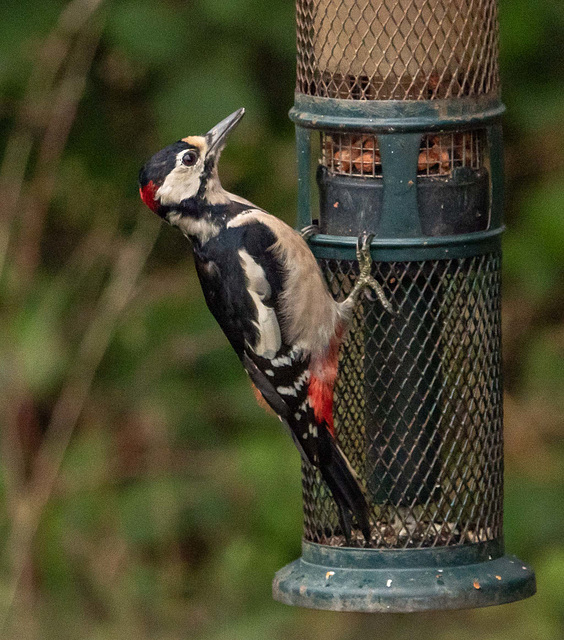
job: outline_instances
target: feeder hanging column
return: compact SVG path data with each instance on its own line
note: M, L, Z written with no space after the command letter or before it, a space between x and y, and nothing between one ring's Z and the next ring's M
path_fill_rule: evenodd
M304 532L303 557L276 573L273 597L290 605L351 611L408 611L486 606L525 598L535 593L534 573L515 557L504 555L502 527L503 477L500 288L503 170L497 47L496 0L297 0L297 92L290 116L296 125L299 180L298 229L316 222L321 232L308 240L336 299L344 299L359 274L354 252L358 235L373 232L373 272L398 315L392 316L376 301L365 299L357 308L349 335L341 353L334 402L335 429L340 445L367 490L372 511L372 536L368 545L356 530L348 547L330 492L313 466L303 464ZM319 212L312 216L310 179L312 138L320 143L317 176Z

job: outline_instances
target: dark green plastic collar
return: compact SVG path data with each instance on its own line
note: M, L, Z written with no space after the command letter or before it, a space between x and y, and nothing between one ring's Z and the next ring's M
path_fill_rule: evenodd
M506 109L497 96L483 96L444 100L400 101L395 100L381 101L364 101L314 97L296 93L295 104L289 113L290 119L296 124L307 128L333 130L358 130L380 132L403 132L455 128L459 130L500 119Z
M499 251L501 247L501 235L506 227L502 226L497 229L453 236L402 238L374 238L371 244L371 252L374 260L387 262L396 261L461 258ZM353 237L324 235L320 234L309 238L308 243L312 251L317 258L354 260L356 256L356 249L357 239Z

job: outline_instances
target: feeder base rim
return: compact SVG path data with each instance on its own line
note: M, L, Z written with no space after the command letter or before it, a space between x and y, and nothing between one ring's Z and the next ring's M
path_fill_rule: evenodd
M499 558L504 555L504 545L502 537L491 540L475 543L417 548L375 548L339 547L302 540L302 553L301 560L306 563L314 565L335 567L347 569L384 569L389 568L393 570L419 568L443 569L447 567L459 567L463 565L477 564Z
M277 572L273 582L273 599L286 604L308 608L341 611L384 613L473 608L491 606L520 600L534 595L536 591L535 573L515 556L506 555L487 561L459 566L400 568L364 569L343 568L311 564L300 558Z

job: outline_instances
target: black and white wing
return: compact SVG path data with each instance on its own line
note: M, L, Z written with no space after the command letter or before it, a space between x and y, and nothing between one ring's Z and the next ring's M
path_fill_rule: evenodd
M309 355L285 341L284 320L280 299L285 279L284 267L271 250L277 239L271 230L260 222L224 230L218 239L211 239L203 249L195 249L196 266L208 305L241 360L253 383L268 404L287 425L301 454L313 464L317 464L317 431L308 402Z

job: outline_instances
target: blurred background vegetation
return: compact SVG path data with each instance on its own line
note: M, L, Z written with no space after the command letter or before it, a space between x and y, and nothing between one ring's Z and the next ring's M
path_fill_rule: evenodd
M239 106L247 107L247 116L230 141L221 164L224 185L290 222L295 218L296 178L292 126L286 116L293 99L295 44L292 0L3 0L0 45L1 216L0 221L0 502L0 637L24 639L248 640L269 639L353 640L357 638L495 640L562 638L564 623L564 450L562 444L563 383L564 141L564 6L560 0L500 0L508 190L505 241L504 341L506 400L506 547L537 568L539 595L525 602L487 610L390 616L343 614L293 609L270 600L272 574L300 553L301 513L299 458L277 421L257 407L240 366L204 305L186 241L143 208L137 198L136 171L153 152L184 135L203 132Z

